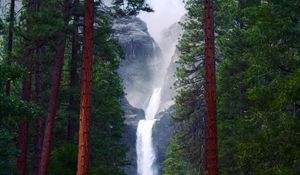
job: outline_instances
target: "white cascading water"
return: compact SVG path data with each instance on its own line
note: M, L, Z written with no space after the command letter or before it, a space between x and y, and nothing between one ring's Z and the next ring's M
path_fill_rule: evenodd
M155 87L152 92L148 105L144 108L145 112L145 120L141 120L138 125L136 136L137 136L136 144L137 160L137 175L158 175L158 170L156 166L155 168L154 162L156 158L155 151L153 146L152 131L154 125L156 121L155 117L158 112L162 110L160 108L163 103L162 98L162 93L168 93L164 91L161 92L163 88L168 68L171 63L171 59L175 52L178 36L173 40L176 42L170 42L169 40L163 39L160 33L172 24L179 21L185 12L184 6L182 0L147 0L148 3L155 9L155 13L143 13L139 16L146 22L152 36L159 45L161 50L163 51L161 57L155 60L158 62L154 61L154 65L158 66L154 72L152 73L155 78L152 80L151 84Z
M153 148L152 137L152 129L154 124L156 120L154 118L159 108L160 104L161 92L161 88L154 88L153 92L148 105L146 109L145 114L146 120L141 120L138 125L137 132L136 151L137 149L137 159L138 175L155 175L154 172L153 163L155 159L155 153Z
M161 88L155 88L153 91L153 92L148 105L145 112L145 116L147 120L153 120L159 108L161 100Z
M146 120L139 121L136 135L137 135L136 145L137 157L137 171L138 175L157 175L157 167L153 166L156 157L155 152L153 147L152 136L152 129L156 121L155 116L160 109L161 101L161 93L167 71L168 68L171 62L172 54L175 53L176 45L177 42L169 44L169 48L163 48L165 52L161 55L160 60L160 65L157 69L157 72L154 73L156 76L155 80L152 83L160 87L158 88L154 88L148 104L145 110L145 116Z

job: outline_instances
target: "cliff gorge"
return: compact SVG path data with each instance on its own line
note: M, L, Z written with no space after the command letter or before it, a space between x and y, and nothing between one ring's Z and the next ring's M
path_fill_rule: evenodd
M129 175L137 175L136 132L139 120L145 119L145 114L143 110L147 105L151 96L153 88L159 83L162 84L161 104L160 105L159 112L155 117L157 120L153 127L153 145L156 155L154 165L157 169L157 175L162 174L162 163L164 160L167 147L176 127L172 121L171 117L175 114L175 110L173 98L176 93L174 89L171 89L175 80L174 75L176 68L176 61L179 55L175 46L180 35L181 29L180 25L177 23L164 30L158 45L149 34L146 24L140 19L136 17L127 17L115 20L113 27L115 36L124 50L124 56L121 62L121 66L118 71L123 80L126 96L123 102L123 107L125 114L125 128L123 140L129 149L127 157L131 164L125 168L125 172ZM163 82L156 82L156 76L163 76ZM171 63L165 63L164 60L169 60ZM162 69L166 69L166 72L162 73ZM162 59L168 57L171 59Z

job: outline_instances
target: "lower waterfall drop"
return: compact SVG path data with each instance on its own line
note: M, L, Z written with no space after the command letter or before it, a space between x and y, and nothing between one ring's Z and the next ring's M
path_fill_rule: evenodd
M137 132L136 150L137 152L137 169L138 175L155 175L155 167L153 167L153 165L155 158L155 154L152 141L152 129L154 124L156 120L154 118L159 108L161 101L161 88L154 88L153 92L148 105L145 111L145 114L146 120L141 120L138 125Z

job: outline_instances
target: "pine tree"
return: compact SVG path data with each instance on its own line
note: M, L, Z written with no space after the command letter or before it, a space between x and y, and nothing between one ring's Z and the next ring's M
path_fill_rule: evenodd
M178 94L175 99L176 101L176 115L174 118L176 122L182 123L180 130L176 132L175 137L170 146L178 145L179 149L168 149L175 152L173 153L168 152L168 157L165 163L168 166L164 168L164 173L173 174L180 172L183 174L199 174L203 172L204 152L204 125L205 127L204 118L205 111L204 104L205 104L204 97L205 92L204 87L205 83L204 78L204 33L203 26L204 4L194 0L190 0L186 2L186 7L188 11L187 18L183 23L183 34L179 42L178 47L180 53L180 57L177 63L179 64L176 73L177 80L174 86L177 88ZM177 166L177 162L182 162L180 167ZM171 167L177 167L181 169L174 169ZM178 157L171 156L178 154Z
M204 58L205 64L205 79L206 83L205 88L206 93L205 96L206 105L205 132L205 153L204 168L205 174L212 175L218 175L218 157L217 146L218 148L217 139L217 125L216 96L216 84L215 61L215 39L214 32L215 34L214 25L214 5L213 0L205 0L204 7L204 22L205 44Z
M11 57L13 46L13 33L14 27L15 5L15 0L11 0L10 3L10 11L9 22L8 37L7 50L9 57L10 57ZM9 79L6 83L6 94L9 95L10 93L10 81ZM11 58L10 58L9 58L8 62L10 63L11 62Z
M0 174L5 174L17 173L16 161L19 156L20 174L47 174L49 169L50 175L71 174L76 173L77 149L75 137L77 133L76 127L78 119L74 119L77 114L80 100L77 92L79 88L79 70L80 61L76 58L81 52L82 39L81 34L81 23L80 19L83 15L82 5L78 1L66 6L65 1L60 0L40 1L24 1L23 7L19 12L17 17L14 36L14 51L11 55L12 64L7 64L5 60L0 61L0 105L1 147L10 149L1 149L0 162ZM97 24L94 28L97 51L91 52L96 60L93 65L94 70L93 85L93 106L95 110L92 114L91 135L91 143L90 150L92 154L90 166L90 174L114 174L124 175L123 167L127 165L126 156L126 147L121 141L124 123L121 101L124 95L120 77L117 72L122 51L113 36L111 28L114 18L118 16L100 3L96 3ZM7 39L8 33L3 33L9 25L4 22L1 26L1 34L5 40L1 40L1 45L6 48L1 52L1 56L7 55ZM20 139L23 150L20 155L15 148L18 124L25 127L20 134ZM5 90L5 84L6 80L11 80L11 95L7 96ZM144 6L144 1L136 1L134 6L139 10ZM44 135L42 134L44 122L45 113L47 117ZM34 98L32 102L24 100L29 96ZM127 4L134 12L133 4ZM35 83L32 87L34 94L31 94L31 83ZM17 95L24 93L23 99ZM63 12L69 13L67 19ZM52 84L48 84L52 76ZM63 91L58 96L58 90ZM26 121L24 125L20 123ZM71 14L75 17L70 18Z
M78 152L78 156L77 175L88 175L89 169L90 138L90 124L91 110L92 104L91 106L92 88L92 66L93 44L93 32L94 26L93 28L94 20L94 0L85 0L85 5L84 28L84 44L83 48L82 67L82 77L81 94L80 117L79 139Z
M48 171L49 162L51 151L51 147L53 140L53 135L55 123L55 117L57 112L58 104L58 95L60 87L61 82L61 78L63 65L65 52L67 36L66 31L62 30L59 33L60 40L56 48L55 65L54 71L52 77L52 81L50 98L49 102L47 115L44 134L42 151L38 174L41 175L47 175ZM65 27L66 27L69 21L70 5L70 0L65 0L63 6L63 14Z
M294 19L298 18L299 14L295 8L299 8L299 3L294 3L290 4L284 1L266 1L262 3L259 1L239 1L237 12L235 19L237 25L230 31L220 46L224 59L219 66L219 108L221 141L220 146L222 164L221 169L222 174L296 174L296 168L299 164L298 150L293 148L300 143L295 140L299 140L296 135L299 131L299 119L296 105L299 97L297 93L290 94L288 91L297 89L294 83L298 76L299 63L295 60L300 56L296 54L293 46L298 44L298 30L292 26L298 23Z
M36 114L35 119L35 136L34 162L34 173L32 174L37 174L38 169L39 165L39 162L41 158L41 153L43 138L43 132L42 134L43 128L43 122L42 115L40 112ZM42 67L41 49L37 49L36 53L35 70L34 75L35 73L35 100L34 100L36 105L39 106L43 105L42 104L42 79L41 74L42 76L42 72L41 65Z

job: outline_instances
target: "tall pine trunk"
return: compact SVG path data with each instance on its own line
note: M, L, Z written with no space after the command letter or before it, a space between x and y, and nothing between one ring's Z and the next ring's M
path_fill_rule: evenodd
M72 52L70 66L70 88L72 92L69 99L69 106L71 110L77 110L78 108L79 99L73 93L79 83L78 84L79 78L79 76L77 70L79 54L78 53L80 45L79 46L78 32L78 28L79 16L76 11L75 13L74 11L74 21L75 29L72 35ZM70 114L68 118L67 137L69 141L73 140L77 129L76 124L77 123L73 120L71 115ZM77 8L79 4L79 0L75 0L74 3L74 7Z
M79 141L78 161L77 168L77 175L88 175L89 167L89 151L90 147L89 143L90 131L90 122L91 110L92 76L92 67L93 33L94 11L94 0L85 0L85 6L84 29L84 44L83 48L82 69L82 78L81 95L80 118Z
M17 146L20 152L19 156L17 160L17 164L18 172L19 175L26 175L27 173L27 164L28 144L28 121L26 117L23 117L21 120L20 126L19 127L18 142ZM32 65L30 61L27 63L26 64L26 73L25 77L23 81L22 98L22 100L27 101L29 101L31 97L31 89L32 69Z
M45 127L43 142L41 158L40 162L39 167L38 175L47 175L48 171L49 162L53 137L53 132L55 123L55 119L57 110L58 102L58 95L60 87L62 70L66 43L66 33L62 32L60 37L62 40L58 47L56 48L56 52L55 65L54 72L52 76L52 81L50 97L48 108L47 116L46 120Z
M33 167L33 175L37 175L39 166L39 163L41 159L41 154L43 139L43 133L42 135L43 127L43 122L42 115L41 113L37 113L35 117L35 129L34 148ZM39 41L37 41L36 44L37 48L36 51L35 70L35 99L34 101L37 106L41 107L42 101L41 93L42 89L42 76L41 78L42 70L42 57L41 59L42 53L42 48L39 48ZM40 10L41 2L43 0L34 0L34 10L38 12Z
M215 51L214 20L214 6L213 0L205 0L204 11L204 22L205 44L205 54L204 52L205 60L205 74L206 84L205 88L206 94L205 93L206 107L206 114L207 112L205 123L206 121L206 132L205 151L206 151L205 155L206 157L204 163L204 168L205 174L212 175L218 175L218 162L217 139L217 135L216 102L216 92L215 57Z
M15 4L15 0L11 0L10 3L10 13L9 22L8 37L8 41L7 50L9 58L8 59L8 63L11 64L11 57L13 45L13 36L14 20L14 14ZM6 83L6 94L9 95L10 95L10 81L9 79Z
M39 162L41 158L41 152L43 140L42 130L43 126L43 122L42 115L41 113L37 113L35 117L35 132L34 151L33 174L37 174L39 165ZM41 106L41 92L42 88L41 75L41 50L39 49L37 49L36 53L35 72L35 103L37 106Z
M29 123L27 117L25 116L26 117L22 117L20 124L18 136L18 141L17 146L20 152L17 162L18 174L21 175L26 175L27 173L27 167L28 145ZM22 100L27 101L31 100L31 95L32 73L32 66L33 68L32 57L33 57L35 53L31 51L30 50L29 56L25 59L24 64L26 67L26 71L22 86L23 86L22 93ZM35 10L34 5L35 7L35 1L33 0L28 0L26 5L27 9L25 9L29 12ZM26 20L27 32L31 32L32 26L32 21L27 18ZM12 50L12 37L13 23L11 28L10 26L11 33L9 37L10 37L9 49ZM11 23L12 21L13 22L14 16L14 10L10 12L11 18ZM7 84L7 92L9 92L11 88L8 88L10 85ZM30 45L26 45L25 47L31 47ZM14 4L13 7L14 9ZM29 44L31 43L26 43Z
M38 175L47 175L48 173L48 169L51 151L51 147L53 140L53 135L55 124L55 119L57 111L58 105L58 95L60 87L62 74L62 70L64 61L64 57L66 46L67 35L63 28L62 30L59 34L59 36L60 42L56 48L56 52L55 63L54 71L52 76L51 89L50 97L48 106L48 110L46 119L45 128L42 147L41 159L39 165ZM70 4L70 0L64 0L64 16L65 26L67 26L69 22Z

